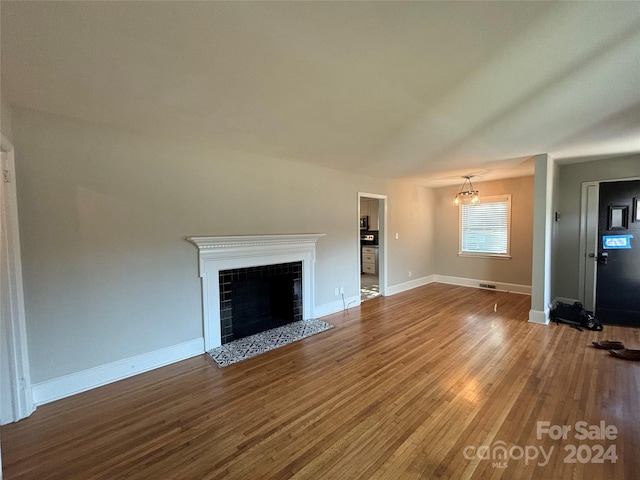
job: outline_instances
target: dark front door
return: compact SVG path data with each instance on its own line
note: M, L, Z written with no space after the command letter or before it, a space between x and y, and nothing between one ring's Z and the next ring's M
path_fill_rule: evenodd
M604 323L634 326L640 326L640 204L640 180L629 181L607 182L600 183L599 198L599 211L596 304L596 318Z

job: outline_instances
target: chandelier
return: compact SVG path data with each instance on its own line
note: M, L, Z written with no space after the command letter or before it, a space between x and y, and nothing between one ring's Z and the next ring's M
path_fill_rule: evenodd
M465 179L459 193L456 194L453 202L454 206L457 206L461 203L470 203L474 204L479 202L479 192L473 188L471 181L472 176L464 176L461 178ZM468 183L468 188L466 189Z

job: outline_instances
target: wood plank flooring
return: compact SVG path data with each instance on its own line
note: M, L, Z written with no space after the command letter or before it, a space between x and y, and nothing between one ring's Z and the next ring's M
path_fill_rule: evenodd
M593 340L613 339L624 341L628 348L640 348L640 329L606 326L603 332L578 331L567 326L528 324L529 296L434 284L399 294L370 300L359 307L324 318L336 328L220 370L204 355L43 406L27 419L1 428L4 479L368 479L490 478L519 479L638 479L640 463L640 362L623 361L591 346ZM576 440L576 422L612 425L617 429L616 439ZM537 421L570 428L566 439L553 439L547 434L538 435ZM614 449L617 456L615 463L599 454ZM540 448L549 456L546 464Z

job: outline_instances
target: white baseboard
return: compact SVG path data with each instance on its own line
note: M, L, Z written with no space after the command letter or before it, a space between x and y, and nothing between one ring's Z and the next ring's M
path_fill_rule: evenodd
M490 289L485 287L481 287L480 284L492 285L496 287L489 290L505 291L506 292L531 295L531 285L524 285L493 281L450 276L440 275L433 275L435 283L436 282L477 288Z
M361 299L359 295L356 295L345 299L344 303L340 300L316 306L314 310L315 317L318 318L336 313L346 309L361 305ZM432 282L433 280L433 275L419 278L411 281L389 287L387 287L386 296L394 295Z
M358 295L356 296L348 297L343 300L342 299L320 305L315 306L314 310L314 314L315 318L318 318L333 314L355 306L359 306L361 302L360 296Z
M340 300L316 306L314 310L315 317L318 318L336 313L341 311L352 307L359 306L361 303L361 299L359 295L346 298L344 302ZM411 281L389 287L387 287L386 296L394 295L433 282L433 275L419 278Z
M421 277L410 281L397 284L387 288L387 295L393 295L416 288L436 281L434 279L435 275L428 275L430 276Z
M32 385L34 402L38 406L126 378L204 353L204 338L199 338L190 341L96 367Z
M549 320L548 309L543 311L531 309L529 312L529 322L532 323L544 325L549 325Z
M531 295L531 286L492 281L488 280L482 280L432 274L388 287L386 293L387 297L393 295L435 282L469 287L480 288L480 284L490 284L495 286L496 288L492 290ZM314 312L316 318L326 316L343 310L346 303L347 308L360 305L360 296L355 296L345 299L345 305L342 300L339 300L321 305L316 306Z
M41 405L167 365L204 353L204 338L200 338L151 352L42 382L32 385L34 405ZM479 288L480 283L495 285L497 290L506 291L515 293L532 294L530 286L439 275L430 275L388 287L386 295L393 295L435 282ZM361 305L360 295L356 295L324 304L315 306L314 317L318 318L339 312L352 307ZM542 312L531 310L529 316L529 322L548 324L548 311ZM559 299L564 301L569 299Z

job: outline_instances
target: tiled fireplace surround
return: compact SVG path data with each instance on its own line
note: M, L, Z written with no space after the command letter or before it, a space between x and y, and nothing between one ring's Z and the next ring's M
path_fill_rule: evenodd
M302 297L301 293L302 273L302 262L291 262L280 264L220 271L219 276L220 300L221 338L222 344L293 322L302 320Z
M237 273L257 271L255 267L263 267L268 272L277 268L271 266L301 262L301 297L302 310L293 321L314 318L314 271L316 242L324 234L296 234L292 235L229 236L189 237L189 241L197 246L199 254L199 272L202 284L203 316L203 326L206 351L219 346L229 338L226 296L220 294L225 292L224 277L229 271Z

